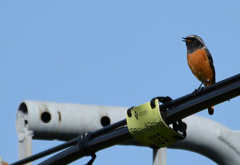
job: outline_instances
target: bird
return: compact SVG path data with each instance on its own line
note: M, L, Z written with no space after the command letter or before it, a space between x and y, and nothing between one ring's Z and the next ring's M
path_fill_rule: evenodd
M199 36L195 35L190 35L185 38L183 36L183 41L186 42L187 50L187 59L188 65L190 69L196 78L200 81L201 81L201 85L199 86L198 90L201 89L202 83L206 87L211 86L209 85L215 84L216 78L214 65L212 56L210 52L206 46L203 40ZM208 111L209 115L213 115L214 111L214 106L212 106L208 108Z

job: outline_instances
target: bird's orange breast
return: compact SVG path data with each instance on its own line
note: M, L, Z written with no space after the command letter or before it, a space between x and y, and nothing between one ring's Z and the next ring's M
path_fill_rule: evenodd
M205 52L205 50L201 49L199 49L194 52L195 53L189 54L188 53L187 58L188 64L192 72L200 81L204 83L205 86L208 86L213 84L214 83L213 76L213 72L210 65L208 58Z

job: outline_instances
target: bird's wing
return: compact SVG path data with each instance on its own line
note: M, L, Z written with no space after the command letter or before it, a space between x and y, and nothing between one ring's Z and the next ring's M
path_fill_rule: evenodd
M210 65L213 73L213 80L215 84L216 79L215 70L213 62L213 60L212 56L210 52L206 47L205 49L204 49L207 55L209 62Z

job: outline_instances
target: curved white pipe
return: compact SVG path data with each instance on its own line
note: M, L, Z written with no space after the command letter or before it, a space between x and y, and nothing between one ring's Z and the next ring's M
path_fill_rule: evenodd
M169 147L175 149L182 149L187 150L201 154L207 157L217 163L217 164L232 165L240 164L240 131L235 131L231 130L225 126L212 120L202 117L193 115L193 116L185 118L183 121L187 124L187 136L185 140L176 143Z
M32 138L35 139L50 140L54 139L61 140L70 140L85 132L91 132L103 127L103 125L111 124L126 118L126 112L128 108L120 107L101 106L73 104L64 104L45 102L25 101L20 104L17 114L16 124L19 143L19 158L21 159L31 155L31 142ZM216 162L217 164L232 165L240 164L240 131L233 131L226 127L214 121L194 115L183 120L187 125L187 136L185 140L178 142L167 148L189 150L203 155ZM135 140L132 140L122 145L130 145L143 146ZM155 158L160 159L157 155ZM154 162L158 162L155 159Z

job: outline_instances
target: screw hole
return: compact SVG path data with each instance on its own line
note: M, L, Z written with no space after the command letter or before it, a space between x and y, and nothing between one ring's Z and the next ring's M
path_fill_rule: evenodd
M51 118L51 116L49 112L43 112L41 116L41 120L45 123L46 123L50 122Z
M26 120L24 120L24 127L26 128L28 125L28 121Z
M103 116L101 119L101 125L104 127L108 126L109 124L110 126L110 118L107 116Z

